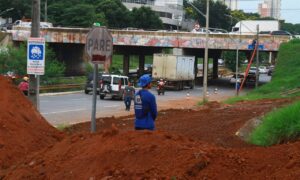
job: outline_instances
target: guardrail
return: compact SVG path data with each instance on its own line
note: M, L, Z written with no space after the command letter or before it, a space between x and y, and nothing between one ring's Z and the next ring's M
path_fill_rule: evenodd
M83 88L84 84L59 84L55 85L46 85L40 86L40 89L41 91L46 90L58 90L62 89L60 90L65 89L63 90L68 89Z

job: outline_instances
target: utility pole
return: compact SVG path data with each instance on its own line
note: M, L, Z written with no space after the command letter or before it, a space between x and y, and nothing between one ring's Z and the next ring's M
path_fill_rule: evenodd
M257 25L257 35L256 40L257 38L256 45L257 47L256 52L257 50L256 55L256 80L255 87L258 88L259 76L259 25ZM253 48L255 48L254 46Z
M45 7L44 12L45 10L44 14L45 12L44 17L44 21L47 22L47 0L45 0L45 4L44 9Z
M204 66L203 83L203 102L205 103L207 100L207 82L208 66L208 45L209 37L208 33L209 23L209 0L207 0L206 5L206 40L205 47L204 62Z
M40 0L32 0L32 18L31 33L31 37L40 37ZM31 101L36 107L39 111L39 84L40 80L39 79L39 75L30 75L29 86L29 92L28 94L29 98Z

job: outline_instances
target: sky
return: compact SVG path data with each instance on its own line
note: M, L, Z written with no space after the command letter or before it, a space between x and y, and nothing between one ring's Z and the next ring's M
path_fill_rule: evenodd
M299 23L300 25L300 0L281 0L281 19L285 19L285 22L290 23L296 24ZM258 4L263 2L263 0L238 0L239 2L239 9L245 10L243 11L245 12L258 12Z

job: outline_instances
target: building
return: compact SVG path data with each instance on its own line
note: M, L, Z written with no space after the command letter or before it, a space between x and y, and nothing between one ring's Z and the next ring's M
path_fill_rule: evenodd
M268 4L264 3L261 3L257 6L260 6L258 8L258 12L260 15L260 17L270 17L270 7L269 9Z
M184 15L183 4L183 0L121 0L121 1L130 11L134 8L140 8L141 6L145 6L149 7L158 14L164 25L166 29L177 29L183 26L183 19Z
M234 10L238 10L238 0L223 0L225 4L226 4L229 9Z
M281 15L280 10L281 12L281 0L264 0L264 2L259 4L258 7L259 15L260 13L261 17L271 17L275 19L280 19Z

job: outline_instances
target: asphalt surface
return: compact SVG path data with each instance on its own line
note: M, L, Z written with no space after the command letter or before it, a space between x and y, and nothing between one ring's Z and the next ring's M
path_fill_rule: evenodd
M55 126L65 124L74 124L80 122L90 121L91 117L92 109L92 94L85 95L83 91L79 92L55 93L45 94L41 95L40 100L40 112L46 119L49 123ZM113 100L109 98L105 98L104 100L100 100L99 96L97 96L97 100L96 117L106 117L110 116L127 115L133 114L133 109L129 112L125 112L125 106L123 101L119 100ZM203 90L202 86L197 86L193 89L185 89L181 91L166 91L165 96L158 96L154 87L151 91L156 97L157 103L163 102L167 102L171 100L178 100L187 98L187 93L189 93L190 97L202 97ZM212 81L208 81L208 93L212 95L214 94L215 90L217 90L219 96L234 96L235 94L234 85L229 84L229 78ZM260 78L260 82L263 83L270 81L270 77L263 74ZM254 87L249 87L244 89L243 93L245 93Z

